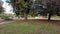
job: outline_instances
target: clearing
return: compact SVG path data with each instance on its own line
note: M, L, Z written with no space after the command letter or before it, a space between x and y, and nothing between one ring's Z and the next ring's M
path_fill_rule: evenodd
M60 34L60 21L58 20L53 20L49 21L45 20L19 20L15 21L16 22L6 24L0 25L0 34Z

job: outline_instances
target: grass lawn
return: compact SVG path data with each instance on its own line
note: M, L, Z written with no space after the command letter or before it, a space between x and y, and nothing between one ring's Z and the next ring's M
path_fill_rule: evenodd
M0 25L0 34L60 34L59 31L60 33L60 28L56 26L50 26L47 24L43 24L32 22L16 22L12 23L3 25Z
M5 20L0 20L0 22L3 22Z

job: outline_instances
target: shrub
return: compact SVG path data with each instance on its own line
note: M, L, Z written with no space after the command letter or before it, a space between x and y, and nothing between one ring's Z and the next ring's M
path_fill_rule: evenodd
M4 16L4 20L12 20L14 19L7 17L9 16Z

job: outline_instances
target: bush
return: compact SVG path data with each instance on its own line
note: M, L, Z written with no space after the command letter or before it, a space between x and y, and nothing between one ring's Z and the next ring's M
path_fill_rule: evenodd
M14 20L12 19L7 16L6 17L5 15L4 20Z

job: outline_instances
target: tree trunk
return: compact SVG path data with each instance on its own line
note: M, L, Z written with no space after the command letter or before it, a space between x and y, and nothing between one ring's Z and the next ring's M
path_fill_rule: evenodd
M48 18L48 20L51 20L51 15L53 14L49 13Z
M18 19L20 19L20 16L18 16Z
M24 16L25 20L29 20L27 18L27 14L24 13Z

